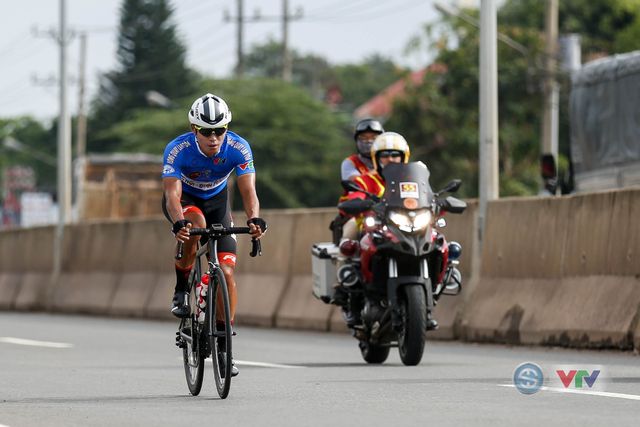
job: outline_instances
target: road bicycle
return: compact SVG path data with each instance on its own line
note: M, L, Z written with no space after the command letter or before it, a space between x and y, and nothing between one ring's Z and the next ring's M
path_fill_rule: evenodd
M217 251L217 240L225 236L235 234L249 234L249 227L232 227L226 228L221 224L214 224L206 228L190 228L190 235L208 236L207 242L198 246L195 262L188 277L188 287L190 316L181 319L176 336L176 345L183 350L183 360L188 387L191 394L197 396L202 389L205 359L212 355L213 369L217 392L222 399L228 397L232 375L232 336L236 333L232 332L230 303L227 284L218 260ZM208 275L208 289L206 295L206 306L204 310L204 319L198 317L197 312L198 296L195 287ZM260 241L252 238L252 248L250 256L261 255ZM183 245L179 242L175 259L183 258ZM205 254L207 270L203 277L202 271L202 258Z

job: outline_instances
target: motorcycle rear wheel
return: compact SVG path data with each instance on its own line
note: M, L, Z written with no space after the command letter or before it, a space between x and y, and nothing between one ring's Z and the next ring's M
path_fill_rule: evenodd
M401 288L399 301L401 308L403 321L402 330L399 334L398 340L400 357L403 363L408 366L413 366L419 364L422 358L425 344L425 336L427 320L426 317L426 301L425 294L422 287L418 285L408 285Z
M386 361L390 351L389 347L380 346L363 341L359 341L359 345L363 359L368 363L373 364L381 364Z

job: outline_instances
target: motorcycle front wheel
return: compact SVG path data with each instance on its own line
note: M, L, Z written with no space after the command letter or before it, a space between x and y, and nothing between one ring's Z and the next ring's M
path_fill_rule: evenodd
M401 305L402 319L402 328L398 338L399 353L403 364L410 366L416 365L420 363L423 353L425 344L426 318L426 300L423 288L419 285L407 285L400 288L399 303Z

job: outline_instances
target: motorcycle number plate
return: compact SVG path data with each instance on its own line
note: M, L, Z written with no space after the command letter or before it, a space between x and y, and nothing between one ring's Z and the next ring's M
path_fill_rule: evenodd
M419 198L418 183L414 182L400 182L400 197L404 199L405 198L412 198L416 199Z

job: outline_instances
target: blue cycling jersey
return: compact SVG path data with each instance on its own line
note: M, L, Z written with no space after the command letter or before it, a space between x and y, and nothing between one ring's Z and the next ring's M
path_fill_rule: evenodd
M162 178L173 177L181 179L183 192L202 199L209 199L222 191L226 186L227 179L234 170L237 176L255 172L250 144L241 137L233 132L227 131L219 152L212 157L208 157L200 150L194 133L190 132L179 136L168 144L164 152Z

